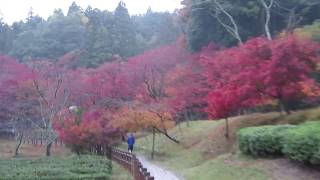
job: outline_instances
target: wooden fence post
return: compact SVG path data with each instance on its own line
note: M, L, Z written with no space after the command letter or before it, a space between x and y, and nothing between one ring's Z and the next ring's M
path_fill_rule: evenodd
M131 154L131 164L132 174L135 180L136 178L136 173L137 175L136 170L136 161L135 163L136 158L135 155Z
M43 145L43 135L41 131L40 134L40 144Z
M118 163L130 172L134 179L135 180L154 180L154 177L151 176L150 172L148 172L146 168L143 167L143 166L137 157L133 154L121 150L115 149L117 148L112 148L108 146L105 146L101 148L104 153L102 155L107 157L109 159L114 161Z

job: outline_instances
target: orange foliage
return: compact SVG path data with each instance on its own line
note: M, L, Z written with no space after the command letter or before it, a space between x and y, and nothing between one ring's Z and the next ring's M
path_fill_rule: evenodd
M172 117L169 112L162 110L153 111L149 109L147 109L141 106L135 105L132 106L128 105L130 106L125 106L121 108L118 112L114 114L112 123L115 128L119 128L124 129L128 132L132 132L145 129L149 129L155 127L162 130L166 130L174 127L175 123Z

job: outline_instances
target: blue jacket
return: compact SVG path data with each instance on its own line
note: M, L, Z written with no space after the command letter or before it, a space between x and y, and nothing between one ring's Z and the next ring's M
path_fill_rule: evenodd
M132 136L130 136L127 141L128 145L132 146L132 144L133 146L135 142L135 138Z

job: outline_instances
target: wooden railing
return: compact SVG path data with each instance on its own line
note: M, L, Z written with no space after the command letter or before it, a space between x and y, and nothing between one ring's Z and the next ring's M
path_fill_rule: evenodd
M134 154L126 152L123 151L115 148L111 148L107 153L111 153L106 155L108 156L108 157L121 165L131 173L134 178L134 180L154 180L154 177L150 175L150 174L147 169L143 167L143 166L139 160Z

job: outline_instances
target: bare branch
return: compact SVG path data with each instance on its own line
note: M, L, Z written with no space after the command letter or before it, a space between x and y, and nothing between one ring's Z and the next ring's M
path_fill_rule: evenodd
M162 131L156 127L152 127L155 129L160 133L164 135L169 139L174 142L178 144L180 143L180 141L176 139L171 136L166 132Z
M214 2L216 6L216 11L215 16L218 21L231 35L237 39L240 44L244 44L243 43L242 39L239 33L239 29L237 24L235 20L232 15L228 12L226 10L218 0L214 0ZM221 12L228 18L232 25L233 26L230 26L223 22L219 15L219 12Z

